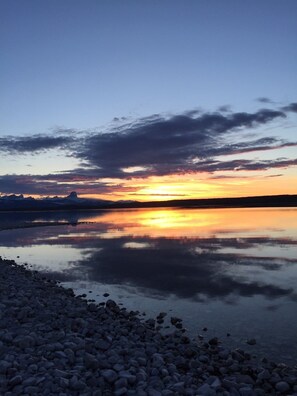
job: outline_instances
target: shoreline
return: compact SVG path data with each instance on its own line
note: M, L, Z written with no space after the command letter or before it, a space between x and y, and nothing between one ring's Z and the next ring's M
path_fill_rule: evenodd
M13 261L0 259L0 393L7 396L28 394L89 395L138 395L142 396L183 395L235 396L280 395L297 395L297 366L291 367L284 364L277 364L264 359L259 362L241 349L229 350L216 338L199 342L192 341L184 334L180 319L174 318L170 321L175 324L169 334L163 335L156 327L165 317L167 313L160 313L157 319L141 320L136 313L122 308L111 299L98 304L90 303L80 297L76 297L71 289L64 288L55 281L47 279L36 271L31 271Z

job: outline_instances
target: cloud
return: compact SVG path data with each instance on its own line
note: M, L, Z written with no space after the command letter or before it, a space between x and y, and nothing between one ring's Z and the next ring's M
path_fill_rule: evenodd
M121 179L142 178L155 175L159 176L175 174L182 174L194 172L210 172L234 170L265 170L271 168L283 168L296 165L296 161L289 159L270 161L256 161L249 159L244 159L228 161L223 160L225 156L280 149L290 147L297 146L297 142L291 142L275 137L270 136L254 138L257 133L257 128L286 117L287 112L296 111L297 103L292 103L277 110L269 109L261 109L252 113L242 112L232 112L229 107L222 106L218 112L207 112L197 109L178 114L168 115L156 114L130 122L123 118L112 124L104 131L77 131L73 129L58 129L54 135L34 135L30 137L6 137L0 138L0 150L5 153L33 153L55 148L67 151L67 155L80 159L82 168L60 175L60 183L58 189L65 187L67 192L67 177L73 182L81 176L83 181L90 183L88 192L99 183L91 184L91 180L102 178L117 178ZM42 186L32 187L32 191L52 190L53 184L42 181ZM268 98L260 98L262 103L268 103ZM127 172L125 168L134 168L133 172ZM247 134L252 128L253 136ZM18 179L19 188L22 179ZM58 175L53 178L58 181Z
M282 111L289 112L293 112L297 113L297 102L294 103L294 102L290 104L281 108Z
M67 149L74 141L72 137L66 136L58 136L36 135L25 137L17 137L11 136L0 138L0 151L3 151L11 153L30 153L43 151L55 148L62 148Z
M275 276L269 275L287 267L296 265L296 259L289 259L285 257L269 256L269 247L282 246L293 249L297 242L296 239L256 237L237 238L228 236L229 229L223 237L195 238L145 237L132 237L128 235L110 238L100 238L100 233L113 235L115 224L107 222L102 214L101 221L95 224L90 224L73 229L70 234L68 229L59 228L60 233L63 237L54 240L54 244L78 248L85 251L80 260L75 262L68 273L57 274L56 279L68 280L67 275L73 280L73 274L77 274L77 279L81 279L81 273L87 274L88 278L103 284L115 284L124 287L128 285L133 286L148 295L174 295L178 297L193 300L202 299L210 299L228 300L232 295L249 296L264 296L267 300L285 298L296 301L296 291L284 282L274 282ZM23 233L13 230L3 235L0 245L11 246L43 245L52 240L52 236L57 231L46 227L28 229ZM63 215L63 219L69 217L69 221L88 219L83 211L80 218L73 219L71 213ZM251 253L259 250L267 252L267 257L256 256ZM142 247L141 251L128 247L134 244ZM121 224L122 230L127 231L127 224ZM81 237L82 230L88 230L84 234L84 238Z
M66 173L61 174L45 175L4 175L0 176L0 192L3 194L10 194L43 195L49 196L56 195L66 195L75 190L78 194L110 194L114 196L118 193L136 192L136 188L125 186L121 184L104 183L96 180L97 177L90 176L81 174L77 175Z
M217 171L262 171L275 168L287 168L291 166L297 166L297 159L287 160L289 159L281 160L269 160L257 161L241 159L240 160L222 161L208 160L199 162L196 167L192 171L206 172L211 173Z
M243 130L266 124L276 119L286 117L285 112L263 109L255 113L233 113L229 114L215 113L200 113L175 115L168 117L157 115L139 120L135 123L124 125L107 133L95 134L86 139L81 147L76 151L76 156L100 169L100 173L107 176L126 177L122 172L122 168L141 166L143 170L133 173L133 176L161 175L186 172L197 169L196 160L217 156L277 148L289 144L274 138L260 139L243 143L228 144L231 132L234 139L240 141Z
M274 102L270 99L266 97L260 97L256 99L258 102L266 104L273 104Z

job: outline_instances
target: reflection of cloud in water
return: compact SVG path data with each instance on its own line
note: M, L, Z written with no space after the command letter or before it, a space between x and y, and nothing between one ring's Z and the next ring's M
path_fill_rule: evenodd
M194 248L200 240L182 240L159 238L154 240L154 246L142 247L140 255L138 249L126 249L124 244L131 243L126 238L99 241L101 252L95 250L78 264L87 270L91 279L104 283L128 285L133 285L140 288L144 288L164 294L174 294L179 297L197 300L203 300L205 296L209 298L226 298L229 303L233 302L230 296L234 294L248 297L256 295L262 295L269 298L275 298L287 296L294 299L294 289L267 283L263 280L253 280L252 276L241 270L238 274L234 274L237 268L251 264L256 267L258 265L268 271L280 270L283 264L271 263L270 258L262 259L259 264L251 258L235 254L222 254L218 251L213 251L213 247L210 243L210 249L206 250L205 241L203 241L203 251L197 254ZM133 242L143 244L148 243L143 240Z
M162 296L174 295L178 297L202 301L210 299L222 299L229 304L234 304L238 295L247 297L259 295L275 299L285 297L296 300L295 288L290 286L295 278L290 279L287 274L289 269L296 267L297 261L292 252L296 250L297 240L292 238L293 232L275 234L268 236L259 235L259 230L244 232L242 227L236 236L234 231L238 225L231 222L229 235L226 225L216 232L213 226L215 216L226 216L226 211L211 211L195 212L203 225L199 230L200 235L195 235L195 221L190 228L191 211L178 212L175 218L172 212L165 210L161 214L142 211L118 212L96 212L96 224L80 225L76 227L68 226L48 227L2 231L0 235L0 246L9 247L35 247L49 245L54 249L58 246L79 249L74 268L55 274L59 280L73 280L86 276L90 279L102 283L133 287L145 294ZM47 219L79 221L89 219L94 220L94 212L66 213L62 212L53 214L41 213L28 214L30 222ZM161 235L148 228L141 228L141 221L156 219L164 224L171 224L169 220L178 219L179 229L177 234L166 228ZM245 212L245 227L251 225L251 212ZM208 219L211 228L203 233L204 219ZM265 222L273 217L271 211L265 211ZM239 210L235 210L232 217L236 217ZM191 229L190 235L184 231ZM22 214L24 222L26 216ZM117 223L112 221L117 218ZM258 215L263 212L257 211ZM274 249L278 252L276 256Z

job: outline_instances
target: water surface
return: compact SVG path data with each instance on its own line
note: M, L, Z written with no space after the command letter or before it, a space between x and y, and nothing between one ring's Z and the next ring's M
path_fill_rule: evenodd
M108 292L113 299L124 304L129 309L144 311L152 318L162 311L183 318L184 324L193 338L202 333L207 338L215 335L231 346L239 346L253 353L289 363L297 363L297 208L261 209L154 209L44 213L0 214L0 228L19 225L35 225L31 228L9 229L0 232L0 256L14 259L20 263L30 263L34 269L47 272L78 293L86 293L88 298L103 301L103 293ZM257 344L253 348L245 343L248 338L256 338ZM209 328L207 332L201 331L205 327Z

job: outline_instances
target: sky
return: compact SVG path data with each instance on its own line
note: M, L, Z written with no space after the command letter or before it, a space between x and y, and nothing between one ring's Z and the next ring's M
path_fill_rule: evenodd
M285 194L297 194L297 2L293 0L187 0L183 1L167 0L100 0L0 0L0 195L20 194L37 197L69 194L73 190L81 196L115 200L151 200Z

